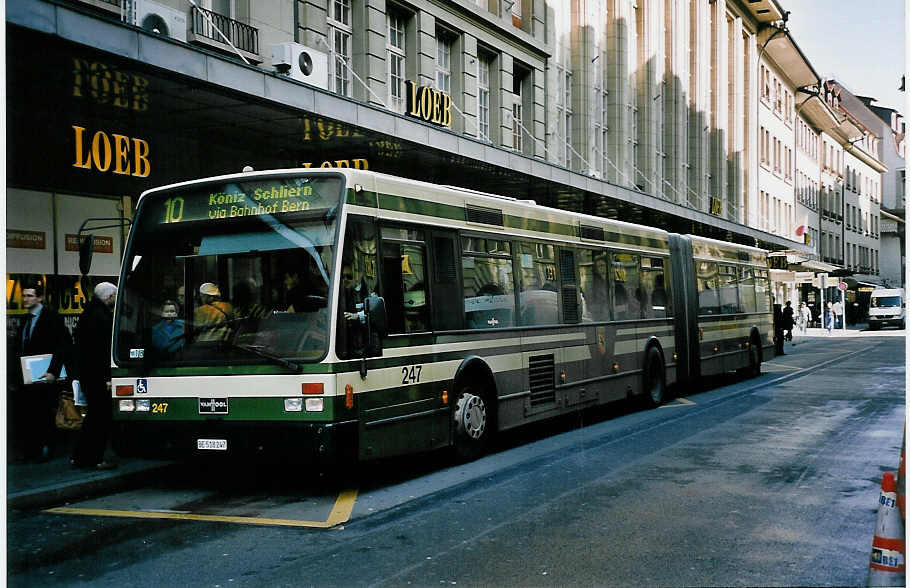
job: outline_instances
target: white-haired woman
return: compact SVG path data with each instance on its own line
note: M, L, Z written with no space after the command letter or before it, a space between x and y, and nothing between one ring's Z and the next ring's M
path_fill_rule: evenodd
M94 287L94 296L86 306L75 331L75 352L77 375L87 400L87 415L71 462L76 466L85 468L108 469L115 467L112 463L105 461L104 456L111 428L110 379L111 338L113 317L112 310L116 301L117 287L110 282L103 282Z

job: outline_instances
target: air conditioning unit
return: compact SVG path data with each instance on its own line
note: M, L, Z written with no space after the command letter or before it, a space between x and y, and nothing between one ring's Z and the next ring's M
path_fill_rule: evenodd
M135 24L147 31L166 36L185 42L187 38L187 15L179 10L160 4L151 0L135 0Z
M296 80L304 82L323 89L328 89L328 55L324 53L298 43L288 42L272 46L272 64L278 72L287 75Z

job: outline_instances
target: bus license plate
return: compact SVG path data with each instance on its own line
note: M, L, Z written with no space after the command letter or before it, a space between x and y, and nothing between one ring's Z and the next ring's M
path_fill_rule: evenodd
M218 450L227 451L227 443L226 439L197 439L197 449L202 450Z

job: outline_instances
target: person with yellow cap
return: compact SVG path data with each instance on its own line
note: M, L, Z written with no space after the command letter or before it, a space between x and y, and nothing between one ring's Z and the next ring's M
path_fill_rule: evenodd
M219 288L215 283L207 282L200 286L199 291L202 304L194 311L194 329L198 333L196 341L217 341L224 340L228 335L233 314L233 307L229 302L221 300L221 293Z

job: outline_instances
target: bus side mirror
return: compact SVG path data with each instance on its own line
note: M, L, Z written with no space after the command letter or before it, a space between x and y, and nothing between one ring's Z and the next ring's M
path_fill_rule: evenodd
M377 334L380 338L384 338L387 333L387 317L384 299L374 294L370 294L365 300L365 306L366 314L369 326L371 332Z
M94 245L94 235L90 233L85 235L79 246L79 267L82 275L88 275L90 271L92 261Z

